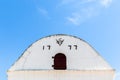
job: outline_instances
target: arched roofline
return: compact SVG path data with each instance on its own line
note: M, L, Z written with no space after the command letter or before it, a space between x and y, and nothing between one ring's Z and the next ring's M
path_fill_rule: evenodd
M94 48L86 41L76 36L65 34L54 34L52 35L51 35L43 37L40 38L27 47L20 56L21 57L17 57L19 58L13 63L11 67L18 61L19 61L19 60L30 47L37 42L43 39L55 36L66 36L75 38L84 42L88 45L96 52L98 56L102 57L105 62L107 61L97 52L95 48ZM110 66L108 63L107 64ZM8 69L8 71L9 71L9 70Z

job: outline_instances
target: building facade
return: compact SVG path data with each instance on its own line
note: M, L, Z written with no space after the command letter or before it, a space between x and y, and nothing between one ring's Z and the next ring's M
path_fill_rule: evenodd
M8 75L8 80L113 80L114 73L114 69L95 51L88 43L81 39L73 36L65 35L52 35L54 36L49 36L41 39L32 44L21 56L11 67L8 71L7 73Z

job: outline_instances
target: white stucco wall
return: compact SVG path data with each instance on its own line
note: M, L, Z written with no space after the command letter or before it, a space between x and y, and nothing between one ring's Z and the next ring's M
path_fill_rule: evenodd
M114 71L107 71L109 70L105 71L107 70L103 71L96 71L98 70L94 71L86 71L82 70L84 71L80 70L82 71L65 70L49 70L45 71L20 71L8 72L9 76L8 77L9 80L113 80Z
M55 35L51 36L44 38L41 39L32 44L22 55L11 67L8 71L7 73L8 75L8 80L113 80L114 73L114 69L95 51L89 44L82 40L78 38L72 36L64 35ZM65 70L54 70L52 66L54 63L52 57L56 55L58 53L64 53L67 59L67 69ZM62 44L58 44L57 41L63 41ZM77 50L75 46L75 45L77 45ZM71 50L70 48L71 45Z
M55 56L55 54L60 53L62 53L66 55L67 59L67 69L71 70L110 70L112 69L104 59L92 48L89 44L82 40L75 37L64 35L55 35L53 36L44 38L39 40L31 45L18 60L9 70L27 70L31 69L34 70L34 69L39 70L51 70L53 69L52 65L54 64L53 61L52 56ZM56 43L56 40L60 40L64 40L60 47L60 45ZM51 47L50 50L48 49L48 45L52 46ZM74 45L77 45L77 50L76 50ZM70 51L70 47L67 45L71 45L71 49ZM43 47L44 45L44 49L43 51Z

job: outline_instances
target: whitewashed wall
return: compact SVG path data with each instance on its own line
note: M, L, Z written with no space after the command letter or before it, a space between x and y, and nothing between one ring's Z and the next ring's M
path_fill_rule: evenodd
M110 65L95 51L89 44L82 40L71 36L63 35L54 35L56 36L47 37L39 40L31 45L24 53L20 58L9 70L19 70L38 69L45 69L49 70L53 69L52 64L53 66L53 61L52 56L55 56L55 54L60 53L62 53L66 55L67 61L67 69L81 70L104 70L108 69L110 70L112 69ZM60 47L60 45L56 43L56 40L60 40L64 40ZM77 50L76 50L74 45L77 45ZM49 51L48 47L49 45L51 46ZM69 46L69 45L71 45L71 51ZM43 47L44 45L44 49L43 51Z
M81 71L76 71L68 70L70 71L66 70L48 70L46 71L22 71L8 72L9 76L8 75L8 80L113 80L114 71L83 71L85 70Z
M7 73L8 75L8 80L113 80L114 72L114 70L101 56L87 43L85 41L75 37L66 35L53 35L39 40L32 44L17 61L11 67L8 71ZM53 61L52 57L56 55L58 53L62 53L66 55L67 61L67 69L65 70L54 70L52 66L54 61ZM62 43L57 43L57 42L61 42ZM74 46L77 45L77 48ZM70 48L71 45L71 50Z

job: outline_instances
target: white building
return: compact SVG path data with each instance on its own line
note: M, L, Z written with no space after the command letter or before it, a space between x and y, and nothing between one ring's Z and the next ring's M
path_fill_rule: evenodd
M22 55L11 67L8 71L7 73L8 75L8 80L113 80L114 73L114 69L95 51L88 43L83 40L73 36L63 35L52 35L54 36L49 36L41 39L32 44Z

